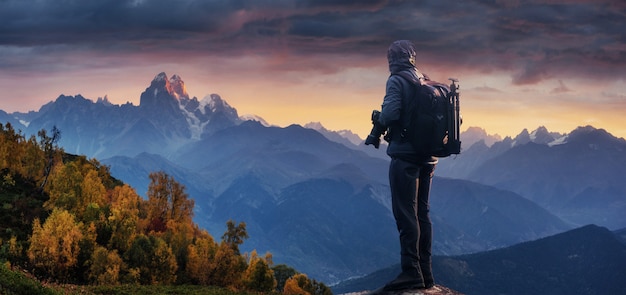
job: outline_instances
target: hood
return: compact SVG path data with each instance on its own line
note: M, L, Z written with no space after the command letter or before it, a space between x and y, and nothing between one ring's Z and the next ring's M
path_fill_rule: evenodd
M389 70L391 74L399 74L415 83L420 83L418 82L425 77L417 70L415 62L416 58L416 52L414 44L410 41L406 40L396 40L389 47L387 55L389 66Z
M416 54L415 47L411 41L405 40L399 40L393 42L389 47L387 55L388 59L390 73L394 74L401 71L416 68L415 62Z

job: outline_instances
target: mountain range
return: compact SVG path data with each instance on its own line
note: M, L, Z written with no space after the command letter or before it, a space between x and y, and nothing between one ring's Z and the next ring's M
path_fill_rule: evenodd
M623 180L626 173L626 140L614 137L605 130L587 126L578 128L567 134L550 133L544 126L530 133L525 130L514 138L507 137L489 147L482 141L477 142L457 157L442 159L438 168L439 175L469 180L514 192L536 203L575 227L593 223L615 230L626 227L626 185Z
M246 222L250 238L242 246L242 250L271 251L276 263L286 263L316 279L329 283L338 282L354 276L362 276L395 263L399 253L395 223L391 214L387 173L388 159L384 152L385 144L379 150L362 144L354 134L346 130L339 132L329 131L318 123L300 126L275 127L257 117L240 117L235 109L217 94L206 95L202 100L190 97L180 76L159 73L141 95L140 104L113 105L106 99L91 100L80 96L60 96L37 111L8 114L0 110L0 119L29 134L56 126L61 132L60 144L66 152L94 157L110 167L112 175L133 186L138 193L145 196L151 171L164 171L184 185L189 196L195 200L195 221L215 236L221 236L229 219ZM435 235L434 252L438 255L458 255L496 249L560 233L583 224L593 223L613 229L624 228L625 184L618 181L625 171L624 139L618 139L601 129L582 127L567 134L550 133L542 127L532 132L525 131L515 138L500 138L488 135L482 129L472 128L462 134L464 149L461 155L442 159L436 170L431 200L431 209Z

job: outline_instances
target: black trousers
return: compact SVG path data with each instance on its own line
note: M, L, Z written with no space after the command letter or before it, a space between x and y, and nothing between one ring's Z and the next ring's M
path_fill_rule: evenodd
M422 280L426 285L434 283L432 272L432 225L429 215L429 196L435 164L416 163L392 157L389 170L389 177L392 199L392 208L399 234L401 250L401 262L402 272L401 276L415 278L416 281Z

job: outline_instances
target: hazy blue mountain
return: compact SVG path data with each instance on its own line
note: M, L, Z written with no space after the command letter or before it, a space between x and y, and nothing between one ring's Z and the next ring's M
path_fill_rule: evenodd
M338 142L352 148L361 144L364 140L360 138L357 134L355 134L349 130L332 131L327 129L319 122L311 122L304 125L303 127L315 130L319 132L327 138L332 141Z
M470 147L477 142L482 141L488 146L492 146L496 142L503 140L498 134L492 135L488 134L485 130L479 127L473 126L460 133L460 137L462 142L463 147Z
M211 186L201 177L185 168L178 165L170 161L159 155L142 153L134 157L117 156L102 160L102 163L110 167L111 174L133 187L137 193L145 198L150 181L149 176L150 172L164 171L186 187L186 192L192 197L206 199L211 199L213 194Z
M18 119L2 110L0 110L0 124L1 122L5 126L8 122L12 125L14 129L18 130L23 129L24 125L20 123Z
M626 227L626 190L624 179L626 172L626 141L614 137L605 131L588 126L576 129L556 144L545 144L529 143L515 146L503 153L484 162L469 175L468 179L515 192L537 203L563 219L575 225L594 223L613 229L617 229Z
M621 229L614 232L616 235L620 240L620 241L626 245L626 228L622 229Z
M482 141L478 141L459 155L441 159L437 169L437 175L470 180L515 192L537 203L551 212L575 226L593 223L615 229L626 227L626 185L622 178L626 173L626 141L615 137L604 130L587 126L578 128L566 135L548 132L545 128L541 127L532 132L524 131L514 138L507 137L489 147Z
M442 178L434 178L430 201L434 227L437 235L434 241L434 249L438 249L437 254L444 254L449 255L475 252L502 247L550 235L572 228L564 222L536 204L510 191L499 190L492 187L462 180Z
M548 131L545 127L542 126L531 132L525 129L514 138L508 137L501 139L499 135L490 135L483 129L479 127L471 127L461 133L462 149L461 154L452 156L445 158L441 158L437 170L438 174L443 176L456 178L467 179L485 162L507 151L515 146L519 146L531 143L535 143L544 145L556 142L564 137L565 135Z
M304 125L303 127L315 130L321 134L328 139L335 142L340 143L347 147L351 149L355 149L363 152L370 156L380 158L386 160L390 159L386 153L387 143L381 137L381 143L379 149L376 149L371 146L366 146L363 139L349 130L344 130L334 131L326 129L321 123L317 122L312 122Z
M340 280L353 275L368 273L388 264L397 258L399 248L393 218L389 210L377 200L375 194L376 188L368 185L358 188L341 179L326 178L324 179L313 179L292 185L281 192L279 201L273 209L265 212L267 217L276 221L266 223L265 233L272 243L272 249L294 265L298 265L305 272L330 282ZM294 249L294 244L299 246Z
M238 125L217 132L210 137L190 144L179 150L173 160L177 163L201 174L217 183L223 189L216 189L217 194L228 186L231 180L251 171L274 187L283 187L316 175L332 166L342 163L351 163L363 171L373 181L377 183L387 183L387 161L370 157L363 153L346 147L338 143L330 141L317 132L297 125L289 126L285 128L273 127L266 127L257 122L248 121Z
M626 246L611 232L605 228L593 225L589 225L560 234L496 250L460 256L436 256L433 261L433 270L437 283L444 285L468 295L478 294L622 294L626 287L626 267ZM334 287L335 294L376 288L396 276L399 271L399 265L394 265L361 278L344 282Z

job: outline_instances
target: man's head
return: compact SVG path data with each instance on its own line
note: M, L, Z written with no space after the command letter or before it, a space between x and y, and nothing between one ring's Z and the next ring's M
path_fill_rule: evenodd
M411 41L405 40L397 40L392 43L389 47L387 55L389 65L389 69L391 73L395 73L403 70L412 69L416 68L415 60L416 56L415 46Z

